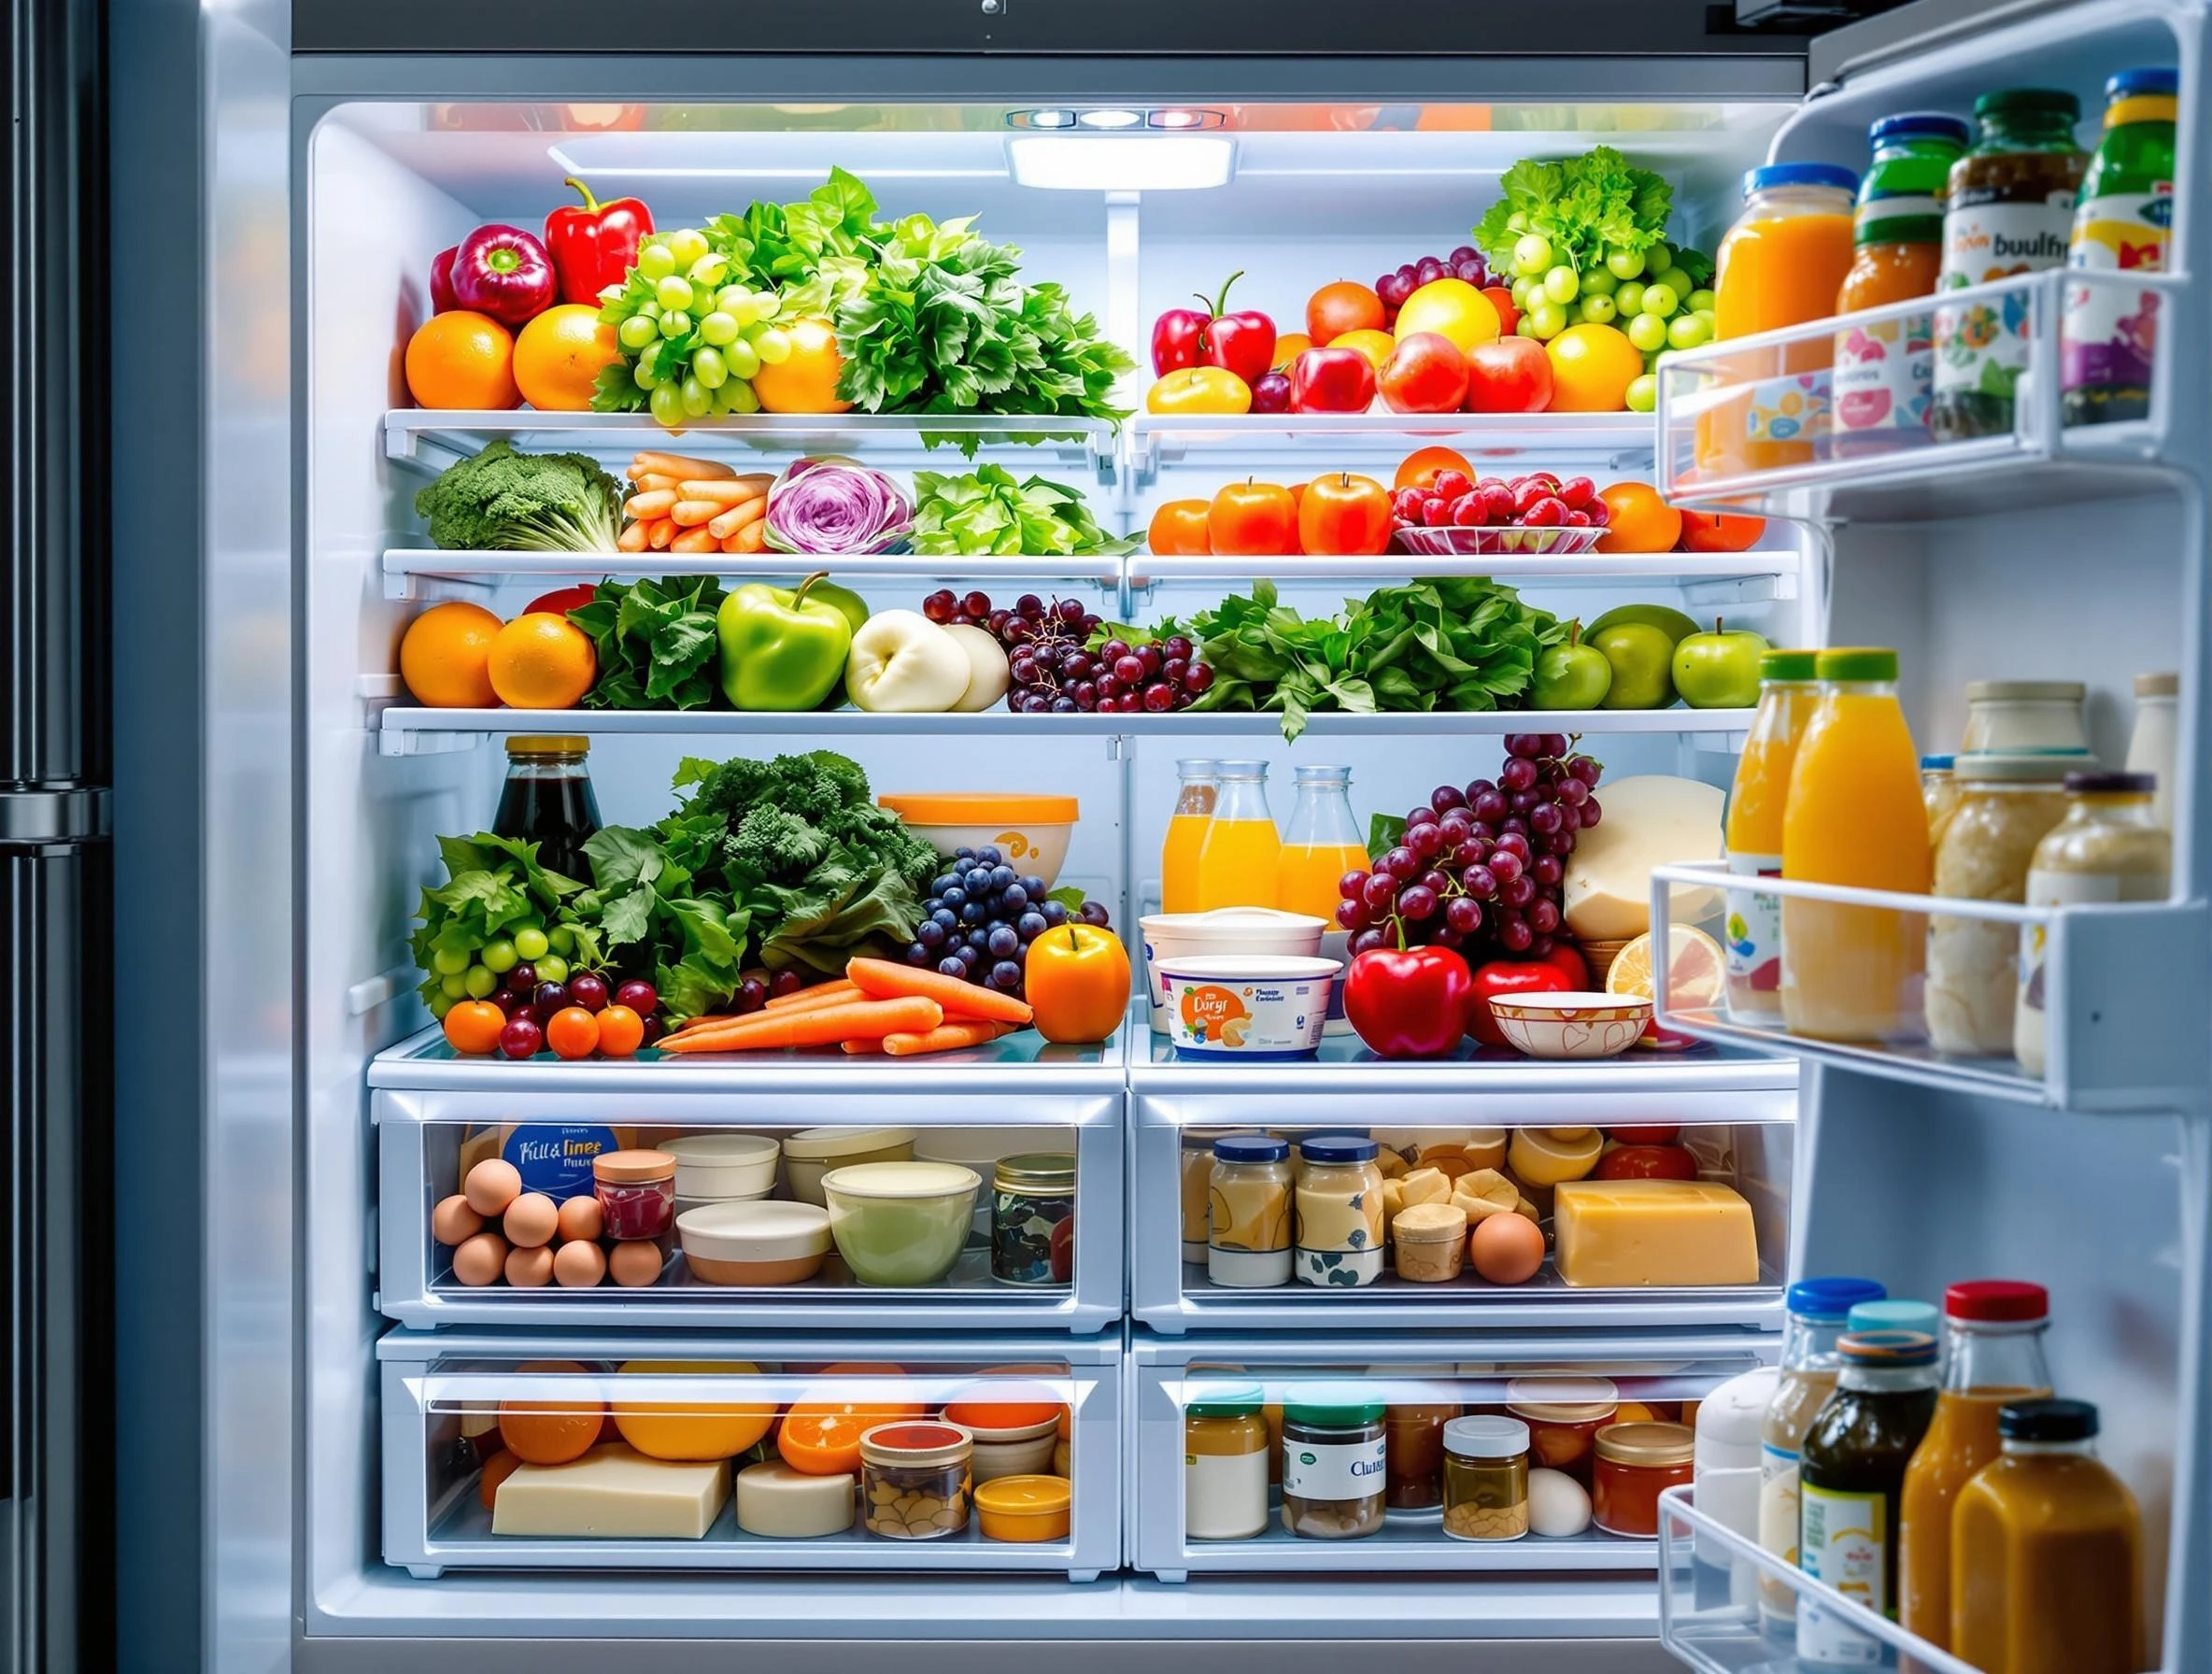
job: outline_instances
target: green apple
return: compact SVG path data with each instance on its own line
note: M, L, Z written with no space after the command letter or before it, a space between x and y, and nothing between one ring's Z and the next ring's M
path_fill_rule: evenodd
M1761 657L1769 647L1763 636L1749 631L1726 631L1723 620L1716 619L1712 632L1695 632L1677 642L1670 663L1673 682L1685 702L1695 709L1749 708L1759 701Z
M1647 622L1623 621L1593 634L1591 642L1611 666L1611 681L1601 706L1609 709L1654 709L1669 706L1676 697L1668 668L1675 645L1665 630Z
M1580 621L1570 624L1567 641L1546 649L1538 659L1534 669L1531 704L1538 710L1585 710L1599 707L1613 682L1613 669L1604 653L1582 641Z

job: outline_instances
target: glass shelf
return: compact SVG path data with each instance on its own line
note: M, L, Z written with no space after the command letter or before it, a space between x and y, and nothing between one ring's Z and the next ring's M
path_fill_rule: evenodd
M737 559L717 554L527 553L394 547L382 555L385 597L407 601L429 596L480 596L504 585L532 585L543 589L606 579L708 575L737 580L774 580L789 586L822 570L842 584L904 581L930 590L941 585L985 586L995 602L1010 604L1024 591L1086 587L1119 596L1125 561L1117 556L1061 557L924 556L912 553L825 557L768 551ZM919 608L919 594L900 603Z
M1387 477L1406 454L1424 446L1450 446L1478 462L1494 461L1502 475L1520 463L1623 472L1651 467L1656 433L1649 415L1621 412L1595 414L1427 414L1134 415L1127 424L1125 450L1128 477L1137 488L1147 488L1176 468L1220 476L1290 469L1301 479L1316 466L1340 466Z

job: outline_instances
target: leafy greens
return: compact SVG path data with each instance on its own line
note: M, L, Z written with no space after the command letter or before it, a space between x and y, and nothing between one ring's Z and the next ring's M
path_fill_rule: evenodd
M957 477L926 471L916 473L914 549L922 555L1059 556L1113 555L1133 550L1138 541L1108 534L1095 520L1078 489L1034 475L1018 482L1004 467L989 464Z
M1601 262L1609 249L1642 252L1665 240L1672 190L1660 175L1631 164L1619 151L1601 144L1583 155L1551 163L1524 158L1507 170L1500 179L1501 194L1474 230L1474 242L1496 266L1510 273L1513 244L1525 234L1540 234L1551 243L1554 261L1583 274ZM1695 285L1709 281L1711 271L1709 261L1694 251L1677 251L1677 263Z
M608 709L690 709L710 705L716 696L717 612L725 595L715 576L679 575L621 583L602 580L589 603L569 613L570 619L594 642L599 673L584 701L587 707Z
M424 888L410 947L425 976L418 990L427 1004L440 994L444 978L432 962L439 951L474 958L488 943L524 924L569 923L576 935L579 963L588 967L598 962L599 945L595 929L570 917L567 911L584 886L537 863L538 844L481 832L466 837L440 837L438 841L448 881Z

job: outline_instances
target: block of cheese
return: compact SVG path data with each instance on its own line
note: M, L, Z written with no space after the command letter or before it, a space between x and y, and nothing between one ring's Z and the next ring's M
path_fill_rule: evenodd
M521 1465L498 1486L493 1515L493 1534L503 1536L641 1539L701 1539L709 1531L730 1496L729 1461L674 1462L647 1458L623 1443L597 1445L580 1458L560 1466Z
M1625 940L1650 929L1650 873L1654 866L1718 859L1723 853L1723 813L1725 797L1721 789L1691 779L1644 774L1604 784L1600 796L1605 816L1598 826L1580 832L1564 876L1563 911L1567 929L1581 940ZM1704 915L1719 899L1710 890L1677 891L1669 906L1675 921L1689 921Z
M1417 1205L1446 1202L1451 1197L1453 1188L1452 1178L1439 1169L1423 1167L1406 1175L1400 1184L1403 1206L1410 1208Z
M800 1472L779 1459L753 1464L738 1473L735 1483L736 1520L740 1528L752 1535L781 1539L811 1539L848 1532L854 1524L855 1477L845 1473L817 1475Z
M1731 1187L1709 1181L1631 1180L1609 1182L1577 1181L1560 1184L1554 1193L1553 1226L1556 1268L1562 1283L1574 1287L1673 1287L1758 1284L1761 1272L1751 1205Z

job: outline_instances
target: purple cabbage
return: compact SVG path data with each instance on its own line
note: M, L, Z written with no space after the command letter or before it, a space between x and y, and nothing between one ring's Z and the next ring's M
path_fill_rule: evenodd
M796 461L769 489L763 544L775 550L804 555L862 555L904 549L913 526L913 503L891 477L844 456L825 456Z

